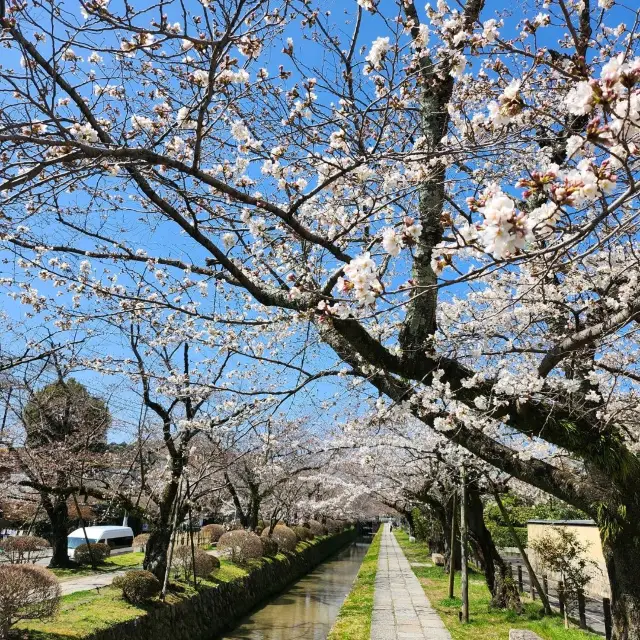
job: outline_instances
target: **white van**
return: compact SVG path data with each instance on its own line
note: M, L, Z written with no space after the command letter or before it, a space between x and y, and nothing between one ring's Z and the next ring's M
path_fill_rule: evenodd
M75 549L81 545L86 543L85 534L85 530L90 543L101 543L108 544L111 549L125 548L132 546L134 536L133 531L130 527L107 525L103 526L92 526L78 529L69 534L68 539L68 554L71 559L74 559Z

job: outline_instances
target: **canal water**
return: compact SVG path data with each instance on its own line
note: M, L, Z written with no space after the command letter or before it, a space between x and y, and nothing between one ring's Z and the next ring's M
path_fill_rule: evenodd
M354 543L331 559L325 562L293 585L290 589L269 602L244 619L235 630L224 636L222 640L325 640L337 617L340 608L353 583L369 545L362 543Z

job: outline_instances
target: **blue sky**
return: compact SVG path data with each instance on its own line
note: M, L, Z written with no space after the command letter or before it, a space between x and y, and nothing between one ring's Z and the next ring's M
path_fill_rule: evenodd
M184 245L172 226L167 225L154 235L154 241L166 256L169 246L171 255L189 254L190 258L202 263L207 256L203 250L192 245ZM139 411L139 404L131 393L118 384L118 389L110 403L118 417L127 424L135 425ZM283 40L292 36L297 52L304 50L303 60L310 68L323 63L318 46L303 39L295 26L291 24L283 36ZM515 26L519 18L519 5L510 5L505 10L504 3L490 0L483 13L483 21L494 16L496 11L502 11L506 24L502 34L515 33ZM124 352L120 339L106 333L93 339L88 354L110 353L119 354ZM366 18L358 42L367 48L376 37L384 34L381 18ZM111 385L116 384L116 380L104 380L95 374L78 372L77 377L84 382L94 391L103 395L111 393ZM316 393L322 398L328 398L344 387L344 380L323 380L315 385ZM131 214L121 211L110 215L109 224L115 231L119 224L126 226L132 234L143 234L142 228L128 223ZM305 412L311 404L311 397L303 393L290 403L287 410L292 414ZM261 58L260 63L273 68L287 61L278 46L274 46L272 53ZM326 349L317 351L316 362L312 363L314 369L322 368L335 361ZM342 12L345 2L337 0L322 5L332 11L336 22L343 22ZM23 316L23 309L8 299L5 310L17 320ZM315 412L318 420L325 422L340 418L340 405L330 413L324 416L319 409ZM622 9L614 9L606 18L611 24L615 24L629 14ZM541 30L541 38L549 37L549 42L541 41L543 45L554 46L555 42L550 35L558 36L556 30ZM384 11L390 6L389 16L396 13L395 3L390 0L382 0L379 7ZM79 22L83 21L73 3L69 2L67 6L70 12L76 13ZM169 14L169 21L181 20L181 14L175 10L174 15ZM147 249L153 249L154 245L140 235ZM39 286L44 292L54 293L47 284ZM350 33L352 26L351 22L343 27L346 34ZM289 347L293 351L301 342L297 341ZM350 396L345 394L345 403L351 402ZM355 1L347 3L349 7L355 6ZM464 293L465 288L461 287L457 292ZM64 233L58 237L62 239L68 234ZM515 15L508 16L512 9Z

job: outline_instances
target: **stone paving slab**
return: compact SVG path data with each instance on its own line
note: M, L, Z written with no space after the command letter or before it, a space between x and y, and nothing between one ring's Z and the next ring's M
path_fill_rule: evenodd
M410 565L389 528L389 524L384 523L375 583L374 600L370 640L451 640L451 637L437 613L432 607Z
M109 572L79 577L60 581L61 595L68 595L80 591L84 591L97 589L111 585L115 577L126 574L126 570L120 570Z

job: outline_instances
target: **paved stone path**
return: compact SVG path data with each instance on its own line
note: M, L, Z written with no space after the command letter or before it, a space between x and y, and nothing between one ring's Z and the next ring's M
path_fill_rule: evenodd
M450 635L436 612L431 606L420 584L390 529L388 524L384 524L375 583L374 604L371 628L371 640L452 640Z
M59 581L62 595L68 595L72 593L97 589L111 585L115 577L120 575L124 575L125 570L109 572L101 574L96 574L74 578L67 579Z

